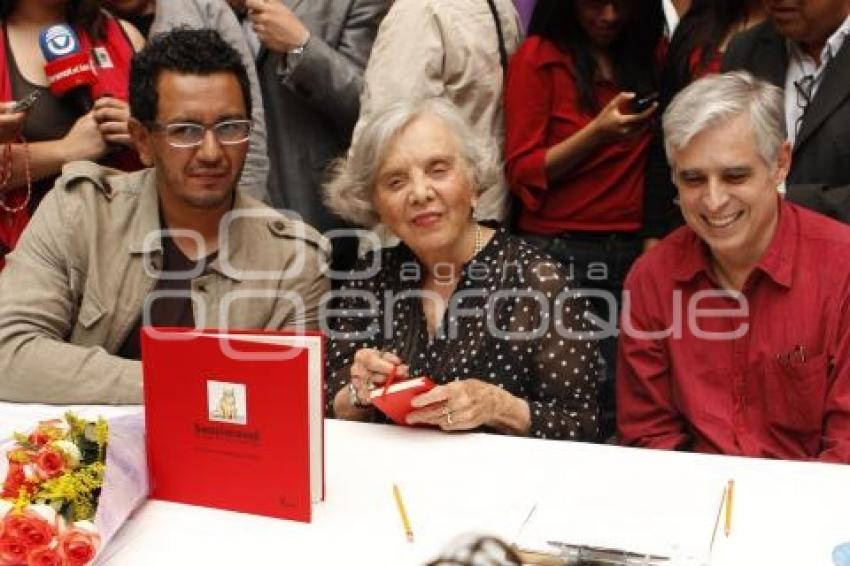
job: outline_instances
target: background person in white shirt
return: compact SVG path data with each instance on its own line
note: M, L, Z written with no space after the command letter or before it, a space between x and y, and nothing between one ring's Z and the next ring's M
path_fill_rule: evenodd
M733 38L723 59L723 70L744 69L785 89L786 126L793 148L792 166L787 182L788 199L850 224L850 169L847 164L850 153L850 42L846 41L850 33L850 4L845 0L764 0L769 21Z

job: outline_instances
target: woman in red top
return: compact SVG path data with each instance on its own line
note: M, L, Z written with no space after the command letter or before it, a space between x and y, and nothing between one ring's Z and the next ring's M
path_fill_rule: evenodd
M506 172L511 189L518 198L517 228L527 238L567 265L579 288L605 294L596 301L600 317L609 322L601 331L609 337L601 343L608 369L605 382L599 385L604 418L600 424L604 433L613 432L613 364L615 357L617 309L626 272L641 252L647 155L655 129L656 102L635 108L635 102L658 91L659 47L663 41L664 18L660 2L637 0L539 0L529 25L529 36L511 60L506 85Z
M0 0L0 101L20 100L34 91L41 91L41 96L29 111L21 133L28 144L16 143L11 145L9 163L1 163L5 181L0 187L0 269L6 252L13 248L28 218L66 162L83 159L105 162L126 169L139 168L127 131L129 108L127 104L130 60L137 49L144 45L144 40L136 29L102 11L100 0ZM86 112L66 99L59 99L50 93L44 67L46 62L39 45L39 35L46 27L61 23L70 24L79 38L81 49L89 54L98 81L91 89L94 108Z

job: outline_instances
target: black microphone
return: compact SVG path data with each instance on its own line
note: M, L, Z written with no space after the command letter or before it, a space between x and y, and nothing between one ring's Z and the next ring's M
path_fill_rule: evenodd
M71 27L66 24L57 24L44 29L39 34L39 44L47 63L44 67L51 93L58 97L69 101L82 114L88 113L93 107L93 98L91 92L91 86L97 83L97 78L92 68L89 55L82 51L79 39Z

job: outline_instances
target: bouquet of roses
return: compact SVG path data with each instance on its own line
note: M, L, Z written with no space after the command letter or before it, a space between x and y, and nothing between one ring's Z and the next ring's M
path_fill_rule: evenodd
M90 422L67 412L63 418L40 422L30 434L15 434L11 445L4 447L1 460L7 466L0 496L0 565L81 566L91 564L102 547L147 495L147 485L144 456L143 423L140 415L130 415L107 422L103 417Z

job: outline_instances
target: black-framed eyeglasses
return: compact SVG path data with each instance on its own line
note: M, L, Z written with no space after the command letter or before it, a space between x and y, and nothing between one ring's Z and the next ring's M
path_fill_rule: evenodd
M215 138L221 145L235 145L247 142L250 137L252 126L251 120L243 119L221 121L211 126L190 122L180 122L165 124L154 122L149 123L149 127L164 132L166 142L174 148L193 148L201 145L208 130L212 131Z

